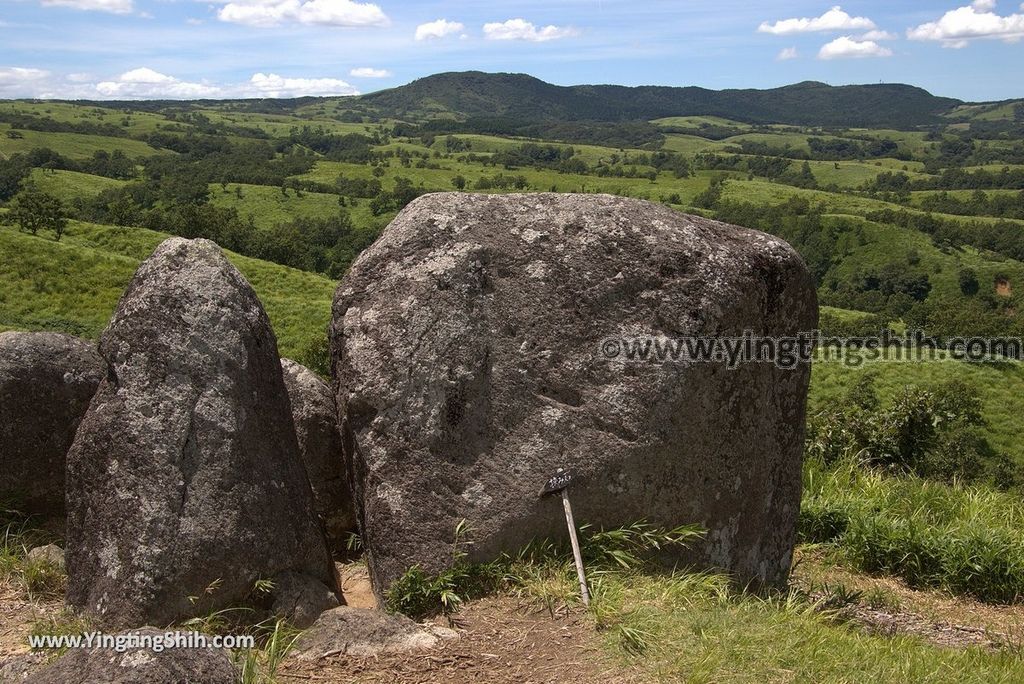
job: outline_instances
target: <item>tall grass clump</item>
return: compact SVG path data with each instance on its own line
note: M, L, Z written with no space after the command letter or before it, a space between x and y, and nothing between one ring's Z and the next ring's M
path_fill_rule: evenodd
M497 592L506 592L539 600L553 613L556 606L577 602L579 589L570 549L565 545L545 539L532 542L516 553L503 555L490 563L469 563L465 550L471 530L463 520L456 528L452 563L448 569L436 575L430 575L417 566L411 568L390 587L386 600L387 609L416 618L437 614L449 615L457 611L466 600ZM600 579L607 574L639 571L654 562L662 551L674 547L684 547L702 536L703 531L694 525L667 529L641 521L627 526L610 530L595 530L586 524L580 528L581 550L593 594L600 595Z
M850 457L826 466L820 459L809 459L804 468L804 492L800 524L801 541L834 544L854 566L864 571L901 576L910 586L939 588L987 602L1008 603L1024 599L1024 504L1018 496L983 486L931 481L912 474L890 475Z
M31 548L53 542L52 535L33 526L32 520L18 511L12 506L0 502L0 582L10 582L19 587L22 593L31 600L43 598L53 598L61 595L65 589L66 577L64 570L45 559L27 557Z

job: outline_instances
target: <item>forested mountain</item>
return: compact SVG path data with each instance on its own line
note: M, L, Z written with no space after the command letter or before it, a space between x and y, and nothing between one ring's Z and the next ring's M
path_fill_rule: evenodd
M897 84L858 85L833 87L823 83L806 82L769 90L746 89L717 91L696 87L585 85L564 87L553 85L524 74L492 74L480 72L461 72L432 75L400 87L363 96L357 101L384 116L422 118L443 113L461 118L498 116L530 121L639 121L671 116L714 115L748 123L773 123L823 126L910 127L936 123L940 116L963 104L959 100L934 96L920 88Z

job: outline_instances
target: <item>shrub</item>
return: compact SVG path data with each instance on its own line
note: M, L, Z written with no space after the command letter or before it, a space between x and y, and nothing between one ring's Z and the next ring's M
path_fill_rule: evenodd
M851 390L837 409L826 410L811 416L808 422L807 454L829 465L845 458L856 458L869 465L904 472L949 483L955 480L972 481L984 480L1003 488L1011 487L1016 479L1015 470L1009 458L991 447L980 431L987 424L982 414L980 395L976 388L960 381L951 381L931 387L906 387L887 407L881 407L874 386L874 375L867 374Z

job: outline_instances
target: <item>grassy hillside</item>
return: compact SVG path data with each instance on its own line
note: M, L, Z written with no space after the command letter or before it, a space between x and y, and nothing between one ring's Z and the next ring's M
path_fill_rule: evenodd
M53 330L94 337L102 331L139 264L168 236L144 229L103 226L74 222L61 242L19 233L8 227L0 227L0 261L6 265L0 272L0 330ZM326 335L334 283L324 277L229 253L228 257L252 284L267 311L275 330L282 355L294 357L303 355L309 346Z
M63 201L69 203L76 199L88 199L107 189L123 187L126 182L91 174L57 169L37 169L32 170L30 181L39 189L59 198Z
M18 138L11 138L6 134L12 129L9 124L0 123L0 155L8 156L21 152L28 152L36 148L48 147L65 156L76 159L83 159L91 156L98 151L111 151L119 149L132 158L157 154L157 150L144 142L131 139L106 136L65 132L46 132L30 130L18 130Z

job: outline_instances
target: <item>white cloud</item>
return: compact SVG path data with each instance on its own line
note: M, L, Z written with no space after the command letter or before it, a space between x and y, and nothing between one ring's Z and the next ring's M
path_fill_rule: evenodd
M539 28L533 24L520 18L500 22L486 23L483 28L485 38L492 40L521 40L533 42L544 42L578 35L579 31L572 27L562 27L551 25Z
M359 78L386 78L392 76L392 72L386 69L380 69L368 67L361 67L359 68L354 68L349 72L351 76Z
M273 74L255 73L247 84L241 87L233 97L262 97L269 98L317 96L357 95L358 91L352 86L343 80L330 78L288 78Z
M105 99L178 99L219 97L222 91L217 87L202 83L187 82L158 72L149 68L143 67L125 72L113 80L105 81L95 84L94 88L97 94Z
M259 27L270 27L292 22L302 24L348 27L387 26L391 22L378 5L347 0L233 0L226 2L219 0L224 5L216 14L221 21Z
M48 71L33 68L11 67L0 67L0 96L19 97L24 92L37 88L43 84L50 75Z
M1024 37L1024 14L1011 14L1005 17L998 15L991 11L995 7L995 3L988 0L978 0L970 6L961 7L947 12L938 20L920 25L907 31L908 38L912 40L941 42L945 47L956 48L963 48L973 39L1001 39L1008 42L1014 42Z
M42 6L56 6L67 7L80 10L101 11L122 14L133 12L133 0L41 0Z
M764 22L758 27L758 32L782 35L811 32L858 30L872 30L877 27L873 21L865 17L854 17L842 10L840 6L835 6L819 17L813 18L794 18L777 21L774 23Z
M255 73L249 80L239 83L218 84L207 82L191 82L144 67L133 69L108 80L99 80L89 74L75 73L57 76L45 70L13 67L0 67L0 97L24 97L107 100L261 98L358 95L358 91L344 80L333 78L289 78L274 74Z
M890 32L882 30L872 30L865 33L859 37L859 40L875 41L896 40L900 37L899 36Z
M889 57L893 55L892 50L884 47L873 41L860 41L847 36L841 36L823 46L819 51L818 58L824 60L848 58Z
M416 28L415 35L415 40L420 41L443 38L450 35L462 33L466 27L460 22L449 21L445 19L439 19L434 21L421 24Z
M796 47L792 47L788 47L790 48L785 48L779 52L776 58L777 61L784 61L796 59L800 56L799 55Z

